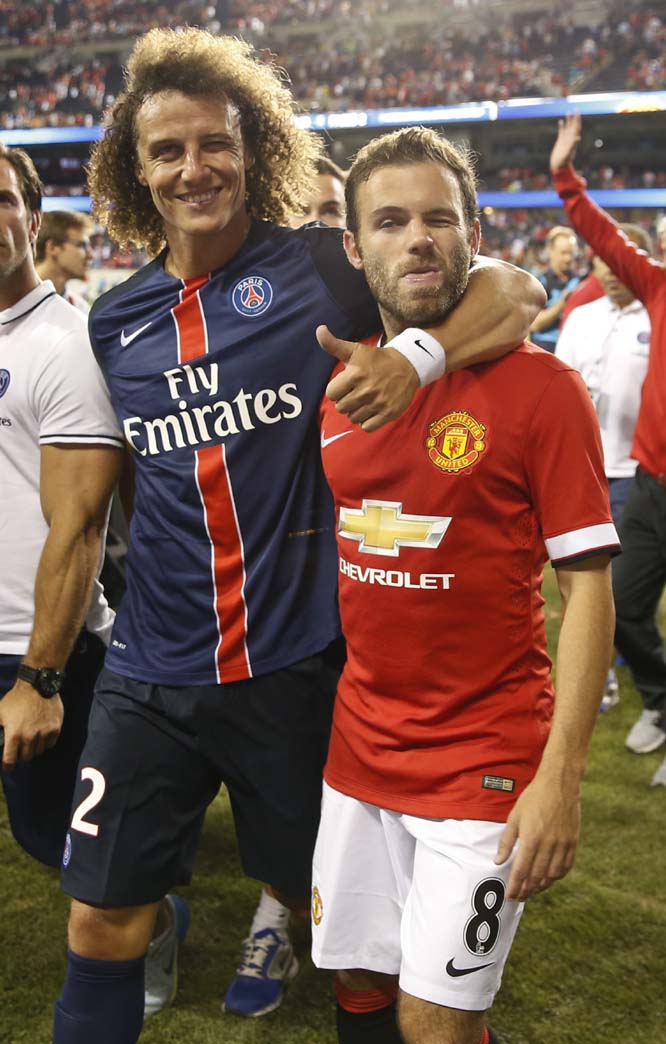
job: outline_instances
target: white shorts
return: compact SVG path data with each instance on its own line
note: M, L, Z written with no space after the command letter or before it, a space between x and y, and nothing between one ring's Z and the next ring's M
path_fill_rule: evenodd
M503 970L525 904L504 898L514 855L500 867L493 862L505 824L481 821L425 819L388 811L340 793L324 784L321 822L314 855L312 916L313 924L313 961L317 967L329 969L365 969L398 976L402 990L420 999L462 1010L488 1010L500 986Z

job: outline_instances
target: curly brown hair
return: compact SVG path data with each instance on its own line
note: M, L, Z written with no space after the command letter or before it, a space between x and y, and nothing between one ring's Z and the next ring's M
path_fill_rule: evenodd
M105 134L93 149L89 169L89 183L94 215L120 244L143 246L154 256L166 244L163 223L149 192L137 179L136 116L144 100L162 91L178 91L191 97L217 97L234 105L240 114L243 142L253 153L254 163L246 173L246 203L249 214L256 219L284 223L290 213L304 210L312 189L316 163L322 148L319 138L296 125L294 102L283 75L275 65L259 59L249 44L229 36L216 37L204 30L189 28L182 31L153 29L137 41L126 67L126 87L105 117Z

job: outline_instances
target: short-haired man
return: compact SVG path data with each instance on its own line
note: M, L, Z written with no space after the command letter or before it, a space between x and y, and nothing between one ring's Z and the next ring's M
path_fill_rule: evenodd
M346 225L345 210L345 187L346 173L327 156L320 156L316 162L316 175L311 193L302 212L290 223L295 228L312 221L319 221L329 226L344 229Z
M87 314L90 306L81 295L74 292L67 285L70 280L85 280L92 253L90 242L92 223L87 215L73 211L57 210L44 213L35 248L36 269L41 279L50 280L59 294L75 307Z
M30 159L22 150L0 146L0 471L3 492L0 507L0 728L5 733L1 775L14 836L29 853L47 865L60 866L79 756L83 746L94 683L110 636L113 617L97 579L109 500L119 469L123 443L104 383L91 351L84 318L58 296L52 283L41 281L34 267L33 248L40 226L42 185Z
M85 741L93 691L110 639L114 617L98 580L110 495L118 476L123 443L105 384L93 356L83 316L63 300L50 281L41 282L33 261L33 245L39 229L42 185L30 159L22 150L0 147L0 239L0 344L2 348L0 379L0 473L5 494L0 501L0 556L3 566L0 582L0 738L4 728L3 786L13 833L21 845L38 860L55 868L61 865L79 759ZM174 938L152 943L149 980L164 978ZM160 1010L169 996L146 995L146 1012ZM162 921L180 912L184 932L184 916L175 897L165 904Z
M600 426L613 520L618 527L624 505L633 483L637 463L631 456L633 435L640 406L642 385L647 371L650 335L650 322L648 313L629 288L620 283L608 265L595 254L592 259L592 273L604 293L601 298L579 306L563 326L556 347L556 356L580 372L594 403ZM600 710L605 711L619 702L619 685L615 670L611 665ZM651 238L640 226L626 223L619 226L628 238L649 254L651 250Z
M547 235L546 244L548 267L541 280L547 295L546 304L532 323L530 338L534 343L548 351L554 352L560 328L562 314L570 294L580 281L574 270L578 249L577 239L571 230L564 226L554 226Z
M613 567L613 585L617 619L615 644L629 666L643 702L643 711L627 736L626 744L634 753L650 753L666 742L666 660L657 619L658 608L666 580L666 423L666 265L652 258L630 241L610 216L594 204L585 191L586 183L573 169L573 162L581 135L582 119L577 114L560 121L558 135L549 160L554 182L572 224L597 255L605 261L618 278L645 305L651 321L650 353L631 453L638 463L634 483L624 508L620 530L624 551ZM653 785L666 785L666 760L654 774Z
M569 872L578 840L580 784L610 652L613 619L609 557L619 546L610 513L597 420L580 375L546 352L527 344L498 361L465 369L420 390L406 416L370 436L351 426L325 398L321 409L322 459L336 504L340 609L349 653L337 692L313 875L313 958L318 967L337 969L338 1027L340 1044L484 1044L497 1040L483 1020L494 999L525 900ZM463 295L480 236L473 170L465 153L431 130L401 130L371 142L358 153L347 180L347 251L353 267L364 271L390 339L414 324L435 325ZM563 604L555 699L547 656L541 583L547 557L555 567ZM393 1007L400 975L399 1036Z
M127 81L91 161L91 193L114 239L147 246L157 258L132 278L97 301L90 319L91 336L136 465L136 493L124 598L93 708L85 759L88 775L79 785L63 874L63 888L73 896L68 973L55 1015L55 1044L94 1039L99 1044L131 1044L141 1031L143 960L158 902L174 882L188 882L206 806L227 782L244 869L294 908L309 908L311 861L319 814L322 775L336 675L328 650L339 634L335 587L337 570L330 499L321 470L315 417L333 362L316 344L318 321L346 337L367 333L378 320L367 286L345 262L339 231L315 226L295 231L276 225L304 205L319 144L293 121L293 101L277 74L240 41L189 28L182 32L155 29L138 41L127 65ZM441 366L443 352L436 338L417 330L383 353L322 334L322 339L349 359L346 371L328 388L342 413L370 430L400 414L410 402L425 363L432 377ZM531 278L498 268L476 272L472 294L436 328L452 367L501 351L539 307ZM276 1006L295 965L288 938L269 926L248 939L238 987L226 1007L255 1015ZM502 295L516 293L525 309L515 322Z
M647 370L650 338L650 320L646 309L630 289L619 281L610 268L598 255L593 255L592 270L604 291L604 297L576 308L563 328L556 346L556 356L580 372L594 403L600 426L613 520L617 526L636 470L637 462L631 456L633 435L640 406L641 392ZM623 222L619 227L629 239L647 253L651 253L651 237L639 226Z

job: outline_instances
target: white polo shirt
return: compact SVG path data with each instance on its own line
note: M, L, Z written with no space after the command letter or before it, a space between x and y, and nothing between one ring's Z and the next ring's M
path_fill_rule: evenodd
M640 406L642 384L647 371L651 329L648 314L642 303L636 300L621 310L605 296L573 310L565 323L556 346L556 355L581 373L595 406L600 424L604 453L605 470L608 478L632 477L638 464L630 455L634 430Z
M123 446L122 439L105 384L91 350L85 317L57 294L51 281L44 281L8 310L0 311L0 653L22 655L26 652L33 625L35 576L48 529L40 504L40 447L45 444ZM114 615L105 598L101 585L96 581L86 627L108 643Z

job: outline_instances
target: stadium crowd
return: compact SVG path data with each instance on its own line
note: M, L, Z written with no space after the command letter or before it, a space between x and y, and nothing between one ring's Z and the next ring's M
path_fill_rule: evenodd
M201 6L189 0L176 4L79 3L0 7L0 41L7 45L20 43L46 48L26 70L24 61L8 60L0 70L0 86L4 89L3 128L98 123L105 107L112 104L121 84L124 52L105 53L103 41L127 38L128 50L135 35L154 25L198 24L213 31L238 31L259 39L267 60L275 59L291 78L293 95L304 110L321 111L413 105L430 106L503 99L519 96L558 96L595 87L600 76L605 90L638 89L656 90L666 86L666 20L655 5L639 4L619 16L612 13L597 25L578 25L569 10L547 15L520 15L504 25L476 19L473 25L452 29L421 16L420 23L396 33L396 25L380 16L390 8L392 0L345 0L305 0L244 6L241 18L239 4ZM267 24L339 18L342 30L282 44L264 33ZM66 53L62 46L87 40L99 41L100 49L93 57ZM344 33L346 18L355 17L354 34Z

